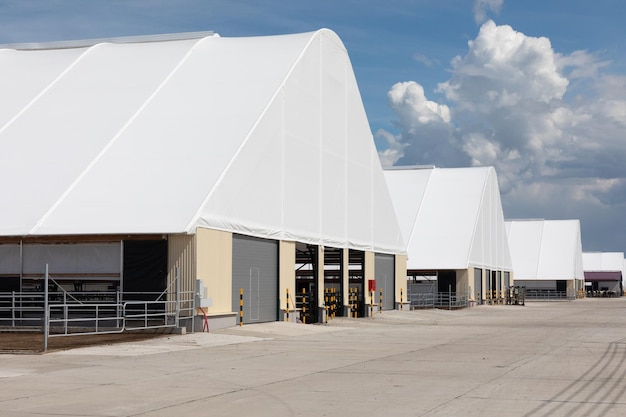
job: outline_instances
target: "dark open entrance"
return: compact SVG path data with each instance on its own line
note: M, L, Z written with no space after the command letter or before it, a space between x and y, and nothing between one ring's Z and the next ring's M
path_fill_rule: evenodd
M367 287L365 283L365 253L362 251L350 249L349 252L349 293L351 297L347 304L351 313L352 317L366 317L369 306L365 302L366 299L365 294Z
M318 246L298 242L296 245L296 263L295 267L296 283L296 307L300 309L300 317L302 322L308 324L318 322L317 295L317 285L316 281L317 273L319 267L317 262Z
M5 292L20 291L20 278L18 277L1 277L0 275L0 293Z
M135 300L140 300L144 301L155 300L159 295L165 291L167 284L167 270L168 248L167 240L142 240L124 241L123 258L123 290L125 297Z
M329 317L342 316L343 314L342 287L342 276L343 270L342 266L343 250L338 248L324 247L324 304Z
M456 271L452 270L439 270L437 278L438 288L438 293L456 293Z

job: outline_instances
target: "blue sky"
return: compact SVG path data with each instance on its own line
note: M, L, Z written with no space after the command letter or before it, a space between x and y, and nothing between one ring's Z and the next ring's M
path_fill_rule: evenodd
M495 165L501 185L505 218L581 219L584 251L626 251L626 60L624 52L626 36L626 2L615 0L353 0L283 1L221 0L89 0L0 0L0 43L37 42L207 30L213 30L223 36L265 35L312 31L326 26L339 34L348 50L383 164L434 164L442 167Z

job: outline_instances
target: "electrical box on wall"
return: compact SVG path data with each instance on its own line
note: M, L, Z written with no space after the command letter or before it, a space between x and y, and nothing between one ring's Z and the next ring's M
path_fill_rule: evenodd
M212 298L208 297L208 293L207 288L205 288L201 279L196 279L196 288L195 303L196 307L200 308L204 308L211 307L212 303Z

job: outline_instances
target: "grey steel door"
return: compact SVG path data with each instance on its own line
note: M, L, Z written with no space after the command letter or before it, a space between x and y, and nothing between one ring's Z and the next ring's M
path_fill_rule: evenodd
M243 288L244 312L244 323L276 321L278 316L278 245L276 241L238 235L233 235L233 248L232 307L234 312L239 312L240 289Z
M470 294L471 298L475 299L476 303L480 304L482 299L484 299L484 292L482 286L482 276L483 270L476 268L474 271L474 295Z
M376 301L379 301L381 287L383 291L383 300L382 304L383 310L393 310L395 307L395 259L393 255L383 254L375 254L375 276L377 287L377 293L375 297Z

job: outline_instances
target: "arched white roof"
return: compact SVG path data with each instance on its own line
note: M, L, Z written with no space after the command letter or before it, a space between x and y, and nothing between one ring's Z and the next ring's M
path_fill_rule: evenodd
M496 173L493 167L452 168L418 167L395 167L385 170L385 176L404 238L407 243L407 269L465 269L471 267L512 270Z
M515 280L584 280L580 224L579 220L512 220L506 221L506 225L514 271Z
M192 39L98 44L86 47L32 50L0 49L0 236L143 233L192 233L200 226L264 237L396 253L405 250L347 52L335 32L324 29L311 33L265 37L227 38L211 35Z

